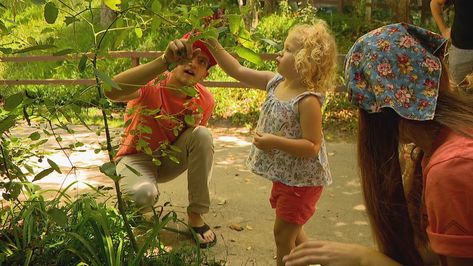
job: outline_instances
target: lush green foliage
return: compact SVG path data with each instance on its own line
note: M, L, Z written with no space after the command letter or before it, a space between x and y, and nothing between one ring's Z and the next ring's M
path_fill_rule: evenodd
M98 82L92 86L29 86L1 87L0 132L1 145L0 164L0 189L8 205L0 210L0 264L15 265L139 265L187 265L196 264L219 265L194 246L170 252L165 251L159 241L159 234L169 222L181 222L174 213L155 213L153 221L146 224L145 241L137 240L133 230L145 224L127 206L121 195L113 158L116 147L116 138L110 131L110 126L122 126L123 106L112 103L102 96L105 89L117 86L109 77L130 67L130 61L123 59L110 59L102 56L112 50L164 50L169 41L195 28L203 32L198 38L218 37L225 46L246 60L244 64L257 68L275 70L272 62L261 63L257 53L274 53L278 51L290 27L295 23L321 18L327 21L336 37L340 53L345 53L356 38L365 32L390 20L393 14L385 10L374 10L372 22L366 23L358 7L340 14L329 9L314 10L310 7L299 9L289 6L286 1L280 1L278 13L262 17L256 29L248 30L243 21L249 10L239 11L235 1L220 1L220 6L215 5L215 1L131 0L105 0L106 5L112 9L110 20L103 22L99 0L74 1L54 0L37 0L31 1L11 0L8 4L0 3L0 54L17 56L38 54L67 55L73 56L65 61L32 63L9 63L0 65L0 77L11 79L78 79L95 78ZM95 152L107 151L110 161L100 166L100 171L115 183L116 202L111 205L104 188L90 188L95 192L73 199L67 195L69 187L55 193L41 190L34 182L55 171L61 173L61 169L40 148L49 139L54 140L59 149L75 152L85 144L78 142L65 144L58 130L73 133L72 124L79 124L99 134L105 134L106 139ZM262 91L242 89L212 88L217 104L214 119L229 119L234 123L251 127L255 125L264 95ZM351 135L356 130L354 109L343 94L328 94L324 112L324 127L328 136ZM26 138L14 137L8 132L19 123L30 125L35 130ZM226 27L221 27L218 19L208 25L206 19L218 7L226 8ZM229 80L217 67L209 76L209 80ZM48 167L39 172L34 171L34 160L47 161ZM90 58L81 54L90 53Z

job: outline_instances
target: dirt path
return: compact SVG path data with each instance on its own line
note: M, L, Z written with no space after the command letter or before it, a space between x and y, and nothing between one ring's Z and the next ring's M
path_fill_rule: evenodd
M274 265L275 249L272 230L274 218L274 212L270 207L268 200L271 184L268 180L253 174L247 170L244 164L252 139L246 134L240 134L241 129L212 129L214 134L215 154L213 176L210 182L211 196L211 209L206 219L218 236L218 244L206 253L209 257L227 261L228 265ZM316 239L358 243L372 246L370 231L361 197L360 186L357 175L354 143L328 142L327 146L334 182L325 190L319 203L317 212L304 228L310 237ZM70 159L78 168L75 174L66 175L71 165L62 152L56 150L48 157L56 162L63 170L63 175L53 174L40 181L42 188L56 188L67 185L77 180L81 182L73 186L76 192L88 187L83 183L88 183L95 186L113 184L98 171L98 166L108 159L104 153L95 154L94 150L103 139L92 132L84 132L83 130L73 136L63 134L64 144L76 140L84 143L83 152L72 153ZM170 208L178 213L180 217L185 218L185 209L187 205L187 181L184 174L172 182L160 185L160 205L168 200L171 204ZM17 129L14 134L29 134L29 129ZM235 224L243 227L241 232L228 227ZM58 147L53 143L48 143L45 148ZM44 162L38 166L46 167L48 163Z

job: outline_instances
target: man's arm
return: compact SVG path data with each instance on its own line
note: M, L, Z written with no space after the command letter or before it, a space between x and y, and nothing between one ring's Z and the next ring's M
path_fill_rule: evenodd
M446 24L442 16L443 8L446 2L446 0L431 0L430 5L432 14L435 21L441 33L445 38L450 39L450 29Z
M129 69L114 76L113 80L120 86L121 90L114 88L110 91L105 92L105 96L114 101L125 102L137 98L139 94L138 90L143 86L156 77L162 73L167 70L167 65L164 55L152 61L145 64L140 65L133 68Z
M119 85L121 89L112 88L112 91L105 92L105 96L114 101L126 102L133 99L137 98L139 94L138 90L147 83L166 71L171 63L176 64L181 64L191 59L192 59L193 54L200 51L193 51L190 43L183 39L177 39L170 42L166 48L164 54L160 57L148 63L137 66L120 73L113 77L113 81Z

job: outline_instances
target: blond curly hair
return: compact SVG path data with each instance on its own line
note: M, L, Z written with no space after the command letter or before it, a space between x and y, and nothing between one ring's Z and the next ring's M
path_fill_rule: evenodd
M299 49L294 53L295 61L295 69L302 77L302 81L311 91L322 92L332 89L336 71L337 55L336 42L325 21L321 20L317 20L312 24L297 24L289 30L288 37L291 36L297 41Z

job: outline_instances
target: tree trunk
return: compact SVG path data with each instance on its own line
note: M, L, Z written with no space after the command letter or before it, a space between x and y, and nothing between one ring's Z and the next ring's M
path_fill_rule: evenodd
M263 13L264 15L268 15L272 14L276 11L278 3L276 2L278 1L270 0L264 0L263 5Z
M422 25L426 25L428 20L431 18L430 4L430 0L420 0L422 1L421 6L421 21Z
M395 19L400 22L402 22L411 23L410 16L410 0L391 0L388 2L390 6L395 13L396 17Z

